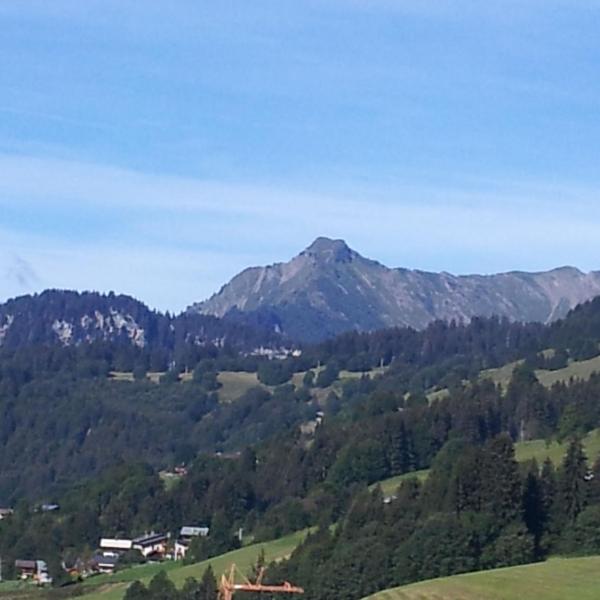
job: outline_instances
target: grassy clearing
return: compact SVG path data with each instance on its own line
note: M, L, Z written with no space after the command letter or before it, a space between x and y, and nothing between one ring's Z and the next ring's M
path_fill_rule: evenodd
M236 400L253 387L260 387L269 389L259 381L256 373L224 371L218 374L218 380L222 386L218 391L220 401L224 403L229 403Z
M549 387L559 382L567 382L572 379L588 380L594 372L600 372L600 356L588 360L582 361L573 361L567 367L553 371L543 370L536 370L536 375L542 385ZM481 372L480 378L485 379L490 379L495 383L506 387L510 382L514 368L522 361L519 361L508 364L496 369L485 370Z
M566 368L553 371L545 371L541 370L536 372L537 377L544 386L549 387L558 382L567 382L571 379L588 380L593 373L600 372L600 356L588 360L571 362Z
M341 370L339 374L339 380L348 379L360 379L364 374L372 378L376 376L384 374L386 370L386 367L378 367L367 371L361 371L357 372L355 371Z
M339 389L344 380L355 379L360 379L364 374L372 378L385 373L386 367L378 367L368 371L360 372L341 370L337 380L332 385L322 389L328 393L334 389L340 391ZM303 383L303 379L307 371L294 373L291 379L291 383L297 388L302 387ZM320 371L324 369L324 367L320 367L312 369L316 379ZM313 388L313 392L317 392L321 388Z
M394 493L402 482L413 477L417 477L420 481L424 481L427 477L429 473L429 469L425 469L423 470L415 471L396 476L374 484L370 488L372 489L379 484L382 490L384 496L389 496Z
M573 379L586 381L595 373L600 373L600 356L584 361L573 361L565 368L552 371L539 369L534 372L542 385L548 388L552 387L555 383L566 383ZM504 390L508 387L515 367L524 361L515 361L498 368L483 370L479 376L479 380L490 379L495 385L501 385ZM443 399L449 395L449 390L445 388L440 390L431 391L427 393L427 397L430 402ZM553 350L547 350L542 353L547 355ZM462 383L469 384L466 380Z
M561 443L554 441L548 444L545 440L532 440L515 444L515 451L516 457L519 462L523 462L535 458L540 464L549 457L556 466L560 464L567 450L568 445L568 441ZM600 428L589 433L583 440L584 448L590 464L593 463L600 454Z
M442 400L450 395L450 391L446 388L427 393L426 396L430 404L431 403L438 400ZM406 397L410 396L407 392Z
M264 549L267 562L277 561L288 557L292 552L306 537L308 530L304 530L269 542L253 544L202 562L190 565L184 565L180 562L169 562L137 566L118 572L113 575L101 575L87 580L85 585L90 586L90 592L84 596L87 600L120 600L129 584L137 579L147 583L157 573L165 570L177 586L181 586L188 577L200 578L207 567L211 564L217 578L234 562L242 573L247 573L255 562L261 550Z
M177 485L178 485L184 476L173 473L162 471L158 474L163 483L166 490L169 491L173 489Z
M600 557L588 557L584 558L564 559L557 558L541 563L474 573L433 580L387 590L368 597L372 600L598 600L600 596Z
M566 441L561 443L554 441L548 444L545 440L539 439L515 443L515 457L518 462L525 462L535 458L540 465L549 457L557 467L561 464L570 442ZM429 473L429 468L403 474L372 484L371 489L376 485L380 485L385 496L391 495L404 480L416 476L420 481L424 481ZM584 449L590 465L600 456L600 429L596 429L587 434L583 440Z
M504 389L509 383L512 377L513 372L516 366L523 362L521 361L509 363L499 368L483 370L480 374L480 379L490 379L497 385L502 385Z
M30 582L21 580L7 580L5 581L0 581L0 594L9 593L7 592L23 591L34 592L38 591L36 587Z
M114 371L109 372L109 378L114 381L124 381L133 382L134 380L133 372ZM159 379L165 372L148 372L146 376L151 381L154 383L159 383ZM182 375L182 380L184 377Z
M109 378L115 381L132 381L134 380L132 372L112 371L109 374Z
M272 391L273 386L267 386L259 381L256 373L229 371L222 371L216 376L222 387L218 391L220 402L229 403L235 401L253 387L261 387ZM374 377L385 372L385 368L377 368L364 372L341 371L338 379L330 386L326 388L313 388L312 392L319 401L324 401L331 391L341 392L341 386L344 380L359 378L364 375ZM112 381L127 381L131 382L134 380L132 372L111 371L109 376ZM297 389L301 387L306 371L292 374L291 382ZM154 383L158 383L163 372L149 372L146 377ZM180 374L180 380L185 383L191 381L193 376L191 372ZM323 367L312 370L317 374Z
M224 371L218 374L218 380L222 385L218 392L221 402L228 403L234 401L240 397L251 388L257 386L270 389L258 380L256 373ZM124 372L112 371L109 375L110 379L114 381L134 381L133 373L129 372ZM159 383L159 379L165 373L161 372L147 372L147 378L154 383ZM192 380L193 373L187 372L180 375L180 381L186 383Z

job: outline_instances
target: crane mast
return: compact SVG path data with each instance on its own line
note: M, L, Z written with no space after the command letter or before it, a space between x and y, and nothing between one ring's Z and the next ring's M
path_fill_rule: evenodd
M264 568L260 569L258 576L255 582L250 582L243 574L244 583L235 583L236 568L235 564L232 564L228 574L222 574L219 587L219 600L232 600L234 593L238 591L253 592L303 594L304 592L303 588L295 586L288 582L284 582L280 585L266 585L262 584L262 580L264 573Z

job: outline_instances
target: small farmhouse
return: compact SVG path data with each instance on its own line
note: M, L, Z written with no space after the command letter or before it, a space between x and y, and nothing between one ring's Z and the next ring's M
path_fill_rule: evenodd
M49 576L46 562L42 560L25 560L17 559L15 562L15 568L19 574L20 578L24 580L33 580L40 585L52 583L52 578Z
M109 574L113 573L116 569L118 563L119 557L118 555L111 556L107 556L100 554L92 557L91 564L92 570L101 573L105 573Z
M145 558L154 559L160 559L164 558L167 552L167 547L169 538L169 534L162 534L153 532L136 538L132 542L132 547L140 551Z
M209 527L203 526L185 526L181 528L178 539L176 541L174 549L174 556L175 560L184 559L189 549L192 539L196 537L207 537L209 533Z

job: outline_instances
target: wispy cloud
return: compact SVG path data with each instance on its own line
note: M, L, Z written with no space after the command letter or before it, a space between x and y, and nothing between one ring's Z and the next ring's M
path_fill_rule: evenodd
M344 238L357 250L388 265L459 272L490 272L517 268L535 270L569 263L588 269L600 267L593 257L600 255L598 188L530 182L523 183L466 179L427 185L391 184L384 188L348 182L344 188L322 191L274 185L213 181L144 173L108 166L23 156L0 156L0 227L0 268L7 274L3 296L21 292L23 287L68 287L122 291L135 295L159 308L182 309L191 302L209 296L238 271L251 265L287 260L319 235ZM9 222L7 216L17 203L22 220ZM67 221L65 227L54 226L58 219Z
M18 288L25 292L34 290L40 283L40 278L29 262L19 255L12 255L9 259L5 272L6 278L11 282L16 284Z

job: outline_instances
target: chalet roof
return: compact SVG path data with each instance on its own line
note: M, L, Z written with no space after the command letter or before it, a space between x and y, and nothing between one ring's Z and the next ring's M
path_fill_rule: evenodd
M117 564L119 560L119 556L108 556L98 555L93 557L92 562L96 563L99 566L113 567Z
M100 541L100 548L105 549L127 550L131 549L132 545L132 540L127 539L109 538L102 538Z
M209 527L205 526L183 526L180 531L180 536L185 537L189 537L204 536L208 535L209 531Z
M18 559L16 560L15 561L15 568L20 569L36 569L37 567L37 562L34 560L24 560Z
M133 546L147 546L162 542L168 538L167 534L153 532L153 533L143 535L133 539Z

